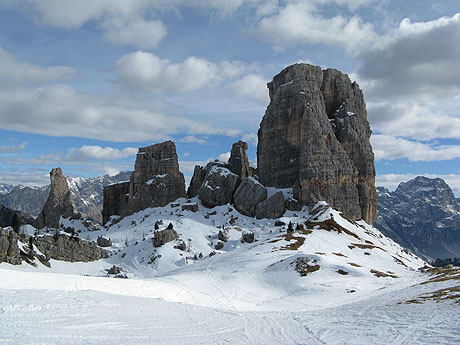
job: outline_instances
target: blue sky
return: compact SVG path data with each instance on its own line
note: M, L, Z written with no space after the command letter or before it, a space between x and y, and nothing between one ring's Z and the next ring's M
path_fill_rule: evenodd
M393 188L400 182L418 175L443 177L460 195L460 18L458 1L393 0L133 0L4 0L0 4L0 183L35 185L48 184L50 168L61 166L67 175L86 177L132 169L138 147L169 139L176 142L182 172L190 177L194 165L225 156L235 141L243 139L249 142L249 158L255 161L258 127L268 103L267 82L286 66L300 61L342 70L359 83L364 92L373 135L371 140L376 157L377 184Z

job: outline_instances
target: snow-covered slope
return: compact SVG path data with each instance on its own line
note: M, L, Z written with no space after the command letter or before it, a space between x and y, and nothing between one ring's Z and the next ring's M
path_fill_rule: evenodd
M408 339L417 344L454 344L460 334L455 326L460 320L453 303L438 304L425 300L423 304L405 303L434 290L432 286L419 284L429 278L417 269L425 263L365 223L348 220L322 202L312 211L288 212L279 220L258 220L240 215L229 205L206 209L200 205L199 212L182 211L185 198L164 207L144 210L100 231L86 232L82 228L78 236L93 239L103 235L112 239L111 258L90 263L67 263L51 260L51 268L0 264L0 311L2 318L0 329L5 343L13 343L19 337L30 343L121 343L196 344L214 343L257 344L332 344L407 343ZM151 244L156 222L162 230L171 222L181 239L156 248ZM106 273L113 264L121 266L129 279L114 279ZM215 249L219 231L227 232L229 239L219 251ZM241 243L242 233L254 232L256 242ZM22 328L26 319L38 324L26 333ZM436 283L436 289L451 287L443 278ZM298 230L291 233L286 232L289 222ZM186 250L175 249L183 240L186 244Z

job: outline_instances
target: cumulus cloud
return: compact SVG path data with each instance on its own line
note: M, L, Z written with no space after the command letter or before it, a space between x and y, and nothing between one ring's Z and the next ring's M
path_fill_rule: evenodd
M5 152L16 152L21 151L25 149L28 143L26 142L22 142L21 144L14 146L8 146L6 145L0 146L0 151Z
M246 142L250 145L257 146L258 140L258 138L257 133L247 133L242 136L242 140Z
M228 79L237 77L247 69L247 65L239 61L224 61L217 64L209 61L203 58L195 57L189 57L182 62L174 63L167 59L163 59L154 54L142 51L136 51L120 58L116 63L113 70L116 76L116 83L122 87L131 90L146 90L154 92L176 92L185 93L195 91L209 85L213 82L224 81Z
M129 45L145 49L155 48L165 37L168 31L162 21L156 20L147 21L141 18L136 18L129 21L122 20L114 20L105 24L104 23L105 31L105 36L109 41L115 45Z
M172 134L186 133L190 135L209 134L234 136L239 134L239 130L217 128L211 124L197 121L178 116L166 116L161 108L155 110L155 104L143 107L139 104L109 97L96 96L76 91L68 86L60 85L55 85L34 90L0 90L0 128L25 132L57 136L75 136L117 142L140 141L148 140L152 141L168 139Z
M411 23L409 19L402 20L398 29L391 35L377 48L361 54L362 63L357 72L359 77L367 82L366 89L367 93L373 100L398 99L405 99L409 97L423 102L436 101L442 98L457 96L460 91L460 33L460 13L450 17L444 17L428 22Z
M9 87L22 84L45 83L57 80L67 79L75 75L76 71L70 67L59 66L43 67L38 66L17 60L16 57L0 47L0 83L4 83Z
M385 174L376 176L376 186L381 186L386 188L390 190L395 190L401 182L406 182L418 176L424 176L430 178L440 178L444 180L452 189L454 193L458 196L460 195L460 175L454 174L437 175L431 174L410 174Z
M48 172L38 171L20 171L16 170L13 172L4 171L0 171L0 180L3 183L14 185L20 184L26 186L42 186L46 185L50 183L50 178Z
M76 160L85 161L89 159L104 160L115 160L132 156L136 155L138 150L136 148L128 147L121 150L110 147L103 147L97 146L85 145L79 148L73 148L69 149L66 158L68 160Z
M421 161L435 161L450 160L460 158L460 145L433 145L433 144L407 140L408 139L394 137L386 135L372 135L371 140L376 160L393 160L402 158L406 158L410 161L414 162Z
M234 94L238 96L253 100L258 103L262 104L267 105L269 101L267 85L268 81L264 78L256 74L249 74L238 80L232 84L231 88Z
M349 17L341 15L330 17L325 16L321 11L318 5L332 2L354 5L350 7L356 8L363 4L367 3L367 1L339 1L315 1L311 2L303 1L288 1L284 7L278 7L276 13L261 18L256 27L256 33L265 40L273 43L276 50L283 50L290 46L298 44L323 44L331 46L337 46L345 48L348 52L354 54L363 49L372 46L378 37L372 25L363 21L360 17L356 15Z
M433 112L428 109L415 102L396 102L386 101L378 103L368 103L368 108L369 120L373 129L385 134L395 136L401 136L418 140L429 140L437 138L455 138L460 139L460 119L455 117L450 116L442 112Z

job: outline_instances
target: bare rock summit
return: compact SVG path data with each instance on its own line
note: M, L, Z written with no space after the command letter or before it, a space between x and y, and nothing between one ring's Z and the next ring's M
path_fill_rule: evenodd
M303 204L312 207L317 201L325 201L352 219L363 219L370 223L374 222L376 214L376 202L374 157L370 142L371 131L367 119L367 112L362 91L356 82L351 82L348 76L335 69L322 70L321 67L302 63L287 67L277 75L268 83L270 103L261 122L258 134L258 147L257 151L259 180L265 187L294 188L294 197Z

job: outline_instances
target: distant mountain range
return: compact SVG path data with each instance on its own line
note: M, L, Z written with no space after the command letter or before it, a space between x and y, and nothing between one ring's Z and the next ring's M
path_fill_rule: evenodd
M102 222L101 214L103 201L103 187L109 184L130 180L130 171L124 171L114 176L104 175L86 179L79 177L77 178L67 177L67 182L72 193L73 199L79 212L89 219L99 222ZM0 204L5 206L10 209L24 212L36 218L41 211L48 197L50 185L42 187L27 187L19 185L14 186L2 183L0 186Z
M460 257L460 200L456 199L450 187L440 178L432 179L419 176L412 180L400 184L393 193L382 187L377 187L378 199L378 207L377 218L374 225L392 239L411 250L416 254L427 260L439 258L454 257Z

